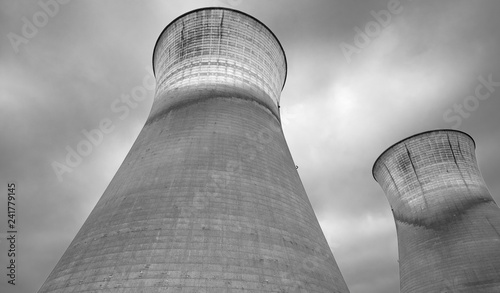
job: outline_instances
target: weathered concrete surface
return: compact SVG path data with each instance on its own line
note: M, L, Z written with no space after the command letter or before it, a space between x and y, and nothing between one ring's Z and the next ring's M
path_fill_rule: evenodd
M385 192L393 211L398 235L401 288L401 293L456 292L500 292L500 210L489 193L476 162L474 141L465 133L452 130L437 130L415 135L392 146L379 157L374 166L373 173L375 178Z
M166 75L172 77L172 68L155 64L157 81L160 86L149 118L122 165L83 226L39 292L111 292L116 293L135 292L349 292L318 223L297 172L282 132L277 109L278 97L269 96L283 85L286 72L281 69L269 70L277 75L263 80L280 80L274 87L259 91L255 85L245 87L239 79L209 79L212 69L205 67L208 72L202 80L189 69L188 81L178 83L174 88L162 86ZM270 40L268 46L282 55L274 66L285 66L284 56L276 40ZM242 27L258 24L248 16L238 14L234 17ZM209 12L193 12L202 16L220 17L220 10ZM190 64L200 64L197 60L206 56L193 56L191 61L182 59ZM186 20L183 35L197 34L189 31ZM157 49L168 50L170 45L162 43ZM225 10L226 19L237 11ZM212 22L218 26L222 23L220 19ZM160 57L155 62L167 62ZM168 38L169 34L164 32L162 36ZM216 63L220 70L223 63Z

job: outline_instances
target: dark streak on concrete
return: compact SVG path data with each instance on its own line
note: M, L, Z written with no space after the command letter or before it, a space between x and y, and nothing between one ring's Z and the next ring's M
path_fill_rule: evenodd
M411 154L406 144L404 144L405 150L406 148L407 155L409 159L413 171L419 184L420 189L422 194L421 195L423 199L426 206L427 208L428 204L424 195L425 195L425 193L421 182L414 164L412 159Z
M386 169L394 185L395 186L399 196L401 197L401 193L398 187L398 186L395 181L389 169L385 163L383 163L383 165Z
M470 193L470 190L468 185L464 177L463 178L462 170L459 165L456 158L455 153L451 144L450 138L448 133L446 133L450 150L453 156L454 162L459 172L461 178L463 182L469 193Z

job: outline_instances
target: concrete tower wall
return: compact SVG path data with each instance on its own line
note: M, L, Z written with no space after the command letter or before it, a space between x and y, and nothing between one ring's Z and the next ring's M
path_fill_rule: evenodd
M277 105L286 74L286 64L283 50L274 36L264 25L248 15L230 9L212 8L190 12L173 21L161 35L154 52L154 65L158 86L150 117L117 173L81 229L39 292L90 292L94 290L114 293L137 292L349 292L318 223L297 172L281 129Z
M373 169L374 176L386 194L394 215L398 235L401 293L418 292L500 292L500 210L491 196L482 177L476 162L474 141L466 133L450 130L438 130L415 135L392 146L377 159Z

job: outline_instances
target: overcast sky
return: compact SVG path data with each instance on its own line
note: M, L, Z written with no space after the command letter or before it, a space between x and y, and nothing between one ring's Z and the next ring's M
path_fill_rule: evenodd
M162 29L175 18L188 11L205 6L224 6L244 11L265 23L281 41L288 59L288 79L281 96L281 113L285 136L314 209L345 279L352 293L390 293L399 291L399 281L396 231L389 205L381 189L371 176L371 168L377 157L393 143L416 133L437 128L455 128L469 133L476 141L479 166L495 200L500 203L500 86L494 82L500 82L500 1L420 0L401 0L400 4L386 0L263 1L247 0L177 1L72 1L43 9L48 0L32 1L0 0L0 232L1 292L12 293L36 292L70 243L109 183L144 124L152 103L154 91L148 88L148 97L122 116L112 111L111 105L124 94L130 94L152 75L151 61L154 44ZM7 183L14 181L17 186L17 285L8 285L5 270L7 259ZM72 171L57 176L53 168L53 162L64 162L69 148L75 148L85 137L83 132L98 128L102 120L111 121L112 129ZM490 79L489 87L479 86ZM476 97L477 87L482 98Z

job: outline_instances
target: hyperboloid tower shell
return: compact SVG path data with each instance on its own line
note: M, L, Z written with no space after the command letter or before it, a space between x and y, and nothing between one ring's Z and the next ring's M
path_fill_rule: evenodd
M397 230L399 251L399 262L402 293L491 292L500 292L500 210L489 193L478 167L475 155L475 144L472 138L463 132L452 130L436 130L415 135L397 143L384 152L377 160L373 168L373 175L384 191L392 208Z
M42 287L39 292L280 292L349 292L316 218L299 177L282 132L278 108L280 93L285 81L287 67L283 49L274 34L258 20L244 13L224 8L205 8L186 13L169 24L161 34L154 49L153 59L157 88L150 116L124 161L94 209Z

